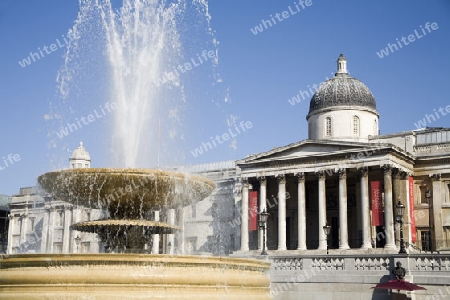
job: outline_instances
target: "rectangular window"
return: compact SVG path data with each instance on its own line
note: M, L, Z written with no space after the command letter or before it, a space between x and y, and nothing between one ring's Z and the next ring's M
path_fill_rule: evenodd
M62 253L62 243L61 243L57 242L59 243L54 243L54 251L52 252L57 253Z
M420 186L420 203L425 204L429 203L428 202L427 198L426 197L426 192L428 188L427 186Z
M90 242L83 242L81 246L82 246L81 251L82 249L82 253L89 253L90 251Z
M446 204L450 204L450 183L448 183L446 184L447 188L446 195L445 200L446 198Z
M64 225L64 213L63 211L59 211L58 213L58 217L57 226L59 227L63 227Z
M30 230L32 233L35 229L35 218L30 218L29 221L30 226Z
M353 134L355 135L359 135L359 117L355 116L353 118Z
M326 120L325 124L326 126L326 136L331 136L331 128L332 126L331 121L331 117L327 117Z
M430 251L431 247L430 249L430 231L421 231L421 240L422 250L426 251Z

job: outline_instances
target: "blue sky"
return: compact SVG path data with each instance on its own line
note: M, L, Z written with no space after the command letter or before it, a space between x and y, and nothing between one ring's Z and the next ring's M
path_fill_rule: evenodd
M177 147L178 158L164 157L164 164L177 163L193 164L242 158L246 155L265 151L307 138L307 123L305 118L309 109L309 98L291 106L288 100L314 84L320 84L336 70L336 60L341 52L346 56L348 69L351 75L363 81L371 90L375 97L380 115L380 129L382 134L416 129L415 123L442 107L449 105L448 86L450 82L450 2L444 0L428 1L360 1L356 0L334 1L312 0L310 6L301 7L296 1L282 0L228 0L224 1L210 1L211 27L218 42L219 63L216 68L208 62L191 70L183 78L186 94L183 110L183 140ZM103 88L98 88L95 79L105 72L101 61L89 61L89 83L78 87L80 95L91 94L98 102L74 96L74 103L60 101L57 95L55 78L64 61L65 48L57 49L23 69L18 62L33 52L62 38L74 24L78 11L78 1L63 1L1 0L0 5L0 91L2 115L0 119L0 194L15 194L22 187L34 185L39 174L67 166L69 156L81 140L90 153L93 167L114 167L111 159L110 118L109 114L53 143L58 127L43 116L63 110L66 120L70 121L103 104L108 97ZM200 22L180 29L181 40L185 41L184 58L188 61L194 54L207 50L216 50L207 34L201 35L205 30ZM237 122L251 122L251 127L235 136L233 144L227 141L196 157L191 152L215 136L229 132L227 121L232 115ZM376 54L399 39L415 33L415 29L421 37L382 58ZM255 35L250 30L285 10L287 18ZM427 125L435 127L450 127L450 116L443 116L438 120ZM420 29L428 22L437 24L438 28L424 35ZM169 137L163 129L161 135L162 144ZM289 7L295 11L295 4L302 9L295 14L289 12ZM101 57L102 49L97 46L99 53L92 53L92 57ZM223 81L218 83L211 78L218 74ZM138 167L155 167L144 163Z

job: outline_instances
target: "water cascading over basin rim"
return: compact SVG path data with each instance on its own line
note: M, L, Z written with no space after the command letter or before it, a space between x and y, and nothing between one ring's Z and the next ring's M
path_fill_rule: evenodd
M176 226L160 222L148 220L127 220L107 219L102 220L87 221L74 224L69 227L73 230L88 232L96 232L108 229L112 230L116 230L121 227L139 227L143 229L150 234L171 234L181 230L180 226Z
M119 207L130 210L137 209L146 210L160 207L171 208L190 205L202 200L211 194L215 187L215 182L198 176L166 171L146 169L124 169L102 168L79 168L50 172L46 173L38 177L38 184L49 194L54 197L71 203L90 207L113 208Z

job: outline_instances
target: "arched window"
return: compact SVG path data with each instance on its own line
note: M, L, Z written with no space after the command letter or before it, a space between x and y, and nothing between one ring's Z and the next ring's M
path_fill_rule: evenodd
M331 117L326 117L325 122L325 135L327 136L331 136L332 134L332 122Z
M353 134L355 135L359 135L360 133L360 121L359 117L355 115L354 117L353 115Z
M373 124L374 128L373 129L374 135L379 135L378 127L376 118L374 121L374 126Z

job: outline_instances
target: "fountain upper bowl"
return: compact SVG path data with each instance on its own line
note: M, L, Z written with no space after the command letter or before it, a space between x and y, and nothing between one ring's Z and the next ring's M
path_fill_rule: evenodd
M215 187L215 182L198 176L182 173L148 169L139 169L91 168L75 168L45 173L38 177L38 183L46 193L57 198L74 204L111 209L131 210L140 209L157 209L158 207L171 208L190 205L202 200L211 194Z

